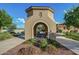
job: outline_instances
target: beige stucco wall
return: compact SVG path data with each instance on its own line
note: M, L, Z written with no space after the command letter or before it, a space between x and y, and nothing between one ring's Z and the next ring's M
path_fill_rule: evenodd
M28 18L25 23L25 38L26 40L32 38L34 38L33 30L34 32L33 27L34 27L36 23L41 22L46 24L48 28L48 38L49 36L50 31L51 32L56 33L56 23L52 20L54 20L54 16L50 15L53 13L51 11L47 10L33 10L33 15L29 17ZM42 12L42 17L39 16L39 13Z

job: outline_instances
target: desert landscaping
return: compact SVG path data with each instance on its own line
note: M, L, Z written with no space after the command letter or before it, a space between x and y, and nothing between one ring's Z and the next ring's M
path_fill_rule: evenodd
M19 45L14 48L13 48L2 55L7 55L5 54L10 55L77 55L71 51L63 46L57 42L53 40L51 41L49 41L45 42L47 41L43 41L47 39L41 40L41 43L40 41L36 42L35 39L30 39L32 40L26 41L23 43Z
M53 9L49 7L45 6L31 6L23 10L27 16L25 19L21 18L18 18L16 22L15 23L15 19L13 22L13 18L9 15L7 11L3 9L0 10L0 16L1 14L0 19L0 54L3 55L78 55L79 53L79 16L78 18L79 14L79 6L73 7L75 8L70 8L70 9L65 11L64 14L63 19L64 19L63 23L56 23L55 19L56 15L55 12L57 12ZM25 26L23 28L19 28L23 25Z

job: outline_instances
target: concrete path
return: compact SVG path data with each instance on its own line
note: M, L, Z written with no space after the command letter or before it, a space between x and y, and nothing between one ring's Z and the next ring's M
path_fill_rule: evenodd
M78 41L71 39L66 38L62 36L57 36L56 39L56 41L60 43L61 44L75 53L79 55L79 41Z
M4 41L0 41L0 54L2 54L11 49L15 47L25 41L24 39L16 38L17 37L10 39Z

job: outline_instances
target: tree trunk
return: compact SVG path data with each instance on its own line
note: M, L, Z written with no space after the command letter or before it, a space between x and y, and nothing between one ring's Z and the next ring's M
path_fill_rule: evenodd
M2 31L2 27L0 25L0 33Z

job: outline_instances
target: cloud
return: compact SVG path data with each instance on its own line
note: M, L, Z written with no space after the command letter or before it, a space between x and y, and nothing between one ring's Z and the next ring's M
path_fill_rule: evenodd
M60 24L61 23L56 21L56 24Z
M64 13L67 13L66 9L65 11L64 9Z
M25 23L25 22L24 18L17 18L17 21L15 22Z

